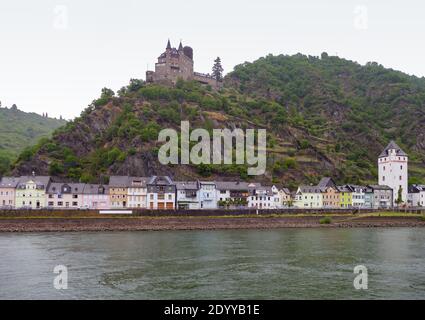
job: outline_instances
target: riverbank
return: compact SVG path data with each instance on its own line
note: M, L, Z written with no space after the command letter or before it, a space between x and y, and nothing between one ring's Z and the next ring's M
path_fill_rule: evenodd
M91 231L151 231L174 230L208 230L231 229L262 229L285 228L366 228L389 227L425 227L425 219L418 215L382 213L351 215L288 215L282 216L272 215L268 216L210 217L115 217L108 218L104 217L71 218L31 217L22 218L6 217L0 218L0 232L68 232Z

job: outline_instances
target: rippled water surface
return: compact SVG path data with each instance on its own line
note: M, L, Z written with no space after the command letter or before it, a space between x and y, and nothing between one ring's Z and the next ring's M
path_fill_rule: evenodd
M232 299L301 299L305 298L346 299L398 299L425 299L425 229L398 228L394 229L291 229L265 230L141 232L87 233L0 234L0 299ZM356 265L365 265L369 272L369 289L365 291L356 291L353 286L354 275L353 270ZM53 285L54 275L53 270L56 265L65 265L68 269L68 289L57 291Z

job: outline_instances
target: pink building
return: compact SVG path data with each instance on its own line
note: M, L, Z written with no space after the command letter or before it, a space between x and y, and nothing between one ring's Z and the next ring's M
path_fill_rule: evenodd
M15 208L15 199L16 195L15 193L17 185L19 181L19 178L11 177L3 177L0 181L0 208Z
M109 192L109 187L107 186L90 184L86 184L83 191L83 203L82 208L99 210L104 209L110 209Z

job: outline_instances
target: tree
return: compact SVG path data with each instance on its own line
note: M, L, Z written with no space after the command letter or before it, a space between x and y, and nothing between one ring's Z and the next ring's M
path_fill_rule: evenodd
M223 77L223 72L224 70L222 66L220 57L217 57L215 61L214 60L214 65L212 69L214 79L215 79L218 81L222 81Z
M402 195L403 189L400 185L400 189L399 187L397 198L395 202L397 205L398 206L403 203Z

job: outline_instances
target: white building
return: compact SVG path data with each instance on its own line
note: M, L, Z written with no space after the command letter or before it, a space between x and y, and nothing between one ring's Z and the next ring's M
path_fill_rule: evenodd
M407 203L408 197L408 155L393 141L391 141L378 158L378 168L379 180L378 184L382 186L388 186L393 189L393 202L396 203L400 188L402 191L402 199L403 203Z
M425 185L413 185L409 187L408 200L408 202L409 206L414 207L425 207Z
M200 208L203 209L217 209L217 197L216 184L215 182L205 181L200 181L199 184L199 196Z
M147 208L147 183L150 179L146 177L129 177L128 182L128 208Z
M323 207L323 198L322 191L321 187L317 186L300 186L297 191L294 198L294 207L306 209L306 208L315 209Z
M170 177L166 176L154 176L149 179L147 185L147 193L148 209L161 210L175 210L176 194L176 186L173 182Z
M110 209L108 186L99 185L91 184L85 184L83 192L83 209L94 209L96 210L101 209Z
M199 189L199 185L197 181L176 181L176 195L177 209L185 209L194 210L200 208Z
M276 209L281 207L280 198L278 192L274 193L271 187L258 187L250 191L252 192L248 198L248 208L265 209Z
M365 186L351 185L346 185L346 187L350 189L352 193L352 206L356 208L364 208L365 206L365 194L366 188Z
M82 208L83 204L83 196L84 184L78 183L77 184L71 183L51 183L48 188L46 194L46 203L48 208L59 209L78 209Z

